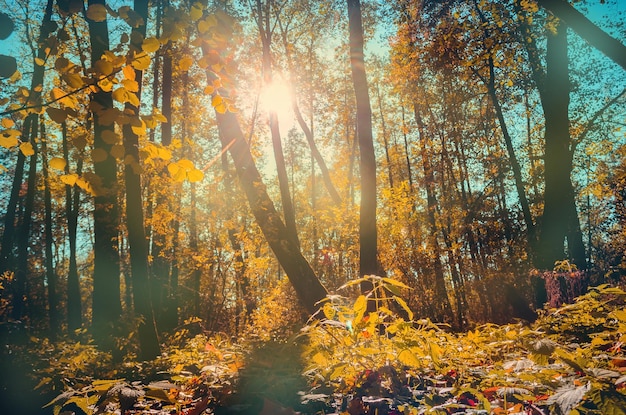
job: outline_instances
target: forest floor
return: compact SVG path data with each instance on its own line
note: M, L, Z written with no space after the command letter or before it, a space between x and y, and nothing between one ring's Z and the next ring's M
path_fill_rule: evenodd
M626 292L617 287L601 286L592 289L574 303L543 312L535 324L485 325L464 333L451 333L427 321L385 320L385 331L380 333L382 318L376 315L359 316L358 301L346 309L354 311L348 325L340 315L311 324L296 339L249 344L233 343L215 336L181 334L156 362L140 363L130 360L116 366L92 345L75 342L51 343L44 339L29 338L20 347L6 345L0 356L0 414L69 414L237 415L340 414L344 415L491 414L499 415L598 414L626 415Z

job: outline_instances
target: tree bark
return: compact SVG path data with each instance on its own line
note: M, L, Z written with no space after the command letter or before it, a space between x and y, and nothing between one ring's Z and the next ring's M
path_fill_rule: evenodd
M247 143L234 113L229 112L221 113L216 110L216 116L220 133L219 135L223 146L228 147L242 187L246 195L253 214L271 248L288 277L303 305L309 313L313 314L318 311L318 302L326 297L327 291L317 277L310 265L301 253L300 249L290 236L266 190Z
M70 336L74 335L74 331L82 326L82 310L80 290L80 284L77 263L77 230L80 195L79 190L71 186L66 184L65 207L68 233L69 253L69 263L67 281L67 317L68 331ZM65 163L64 174L70 174L70 165L67 132L67 125L64 121L62 125L62 146ZM79 158L78 165L76 171L79 176L82 172L82 158Z
M363 50L363 33L360 0L347 0L349 23L350 57L352 76L356 100L357 124L357 133L360 156L361 195L359 233L360 248L359 271L360 277L380 274L378 263L377 246L376 211L376 162L373 143L371 109ZM362 290L366 291L370 289L369 284L362 286Z
M42 166L44 182L44 207L45 217L44 221L45 235L45 258L46 278L48 290L48 311L50 340L55 341L61 330L61 324L59 312L59 308L58 285L56 272L54 268L53 251L53 246L54 240L52 222L52 208L47 151L47 139L45 133L43 121L40 127L42 131L42 138L41 142L42 148Z
M104 160L94 162L94 170L101 182L93 187L96 194L94 198L94 256L92 326L96 342L104 349L113 349L114 345L113 337L122 312L120 294L120 260L118 250L118 228L120 221L117 197L118 188L117 179L117 162L110 154L111 145L103 141L103 134L113 131L113 125L102 123L101 114L105 111L113 108L112 93L100 90L92 95L90 104L94 123L94 150L101 150L107 155ZM109 38L107 20L99 22L88 19L91 48L91 63L93 67L109 47ZM89 4L104 4L105 0L89 0Z
M281 139L277 112L272 108L269 109L269 125L271 134L272 144L275 160L283 213L287 232L289 237L299 246L299 241L297 231L295 216L295 211L289 188L289 182L285 162ZM264 83L265 86L271 85L273 79L272 70L272 58L271 54L272 32L270 17L270 13L272 5L272 0L266 0L267 4L262 4L261 0L256 0L256 16L257 24L262 45L262 67Z
M124 125L123 129L125 153L126 215L131 271L133 283L133 301L136 315L140 318L138 330L140 349L140 359L145 360L151 360L160 354L160 348L152 306L148 264L148 242L145 235L141 181L138 135L132 130L131 123ZM134 9L144 20L144 24L135 30L143 36L131 36L131 39L136 38L144 39L148 15L148 0L135 0ZM134 116L139 117L139 108L127 102L124 113ZM138 85L137 97L141 96L143 71L135 70L135 79ZM132 46L137 52L141 51L141 45L133 44Z
M547 54L546 58L547 68L543 105L545 117L545 153L544 157L545 177L544 207L538 244L538 256L536 264L540 269L552 269L557 261L565 259L564 244L567 237L570 258L581 269L586 269L586 260L581 232L574 229L577 216L574 190L571 179L573 151L570 147L571 140L569 132L569 116L568 112L570 87L567 51L567 26L561 21L557 26L556 34L547 31Z

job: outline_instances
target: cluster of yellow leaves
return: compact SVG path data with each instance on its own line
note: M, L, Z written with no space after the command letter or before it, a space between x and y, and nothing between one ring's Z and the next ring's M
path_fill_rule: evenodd
M178 182L182 182L186 180L190 182L196 182L200 181L204 178L204 174L201 170L197 169L191 161L187 159L182 159L176 162L170 163L167 168L170 174L174 181Z

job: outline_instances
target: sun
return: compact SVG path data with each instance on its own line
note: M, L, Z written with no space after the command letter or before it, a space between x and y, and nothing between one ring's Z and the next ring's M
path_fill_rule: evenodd
M259 105L262 110L268 113L273 112L277 114L278 120L282 130L282 128L293 124L292 95L289 83L280 77L276 77L273 81L262 88L259 99Z

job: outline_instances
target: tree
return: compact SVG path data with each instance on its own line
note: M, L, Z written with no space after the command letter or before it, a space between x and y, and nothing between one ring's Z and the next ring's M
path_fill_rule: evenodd
M347 0L349 23L350 57L352 76L356 101L357 121L357 131L360 159L360 172L361 194L359 232L360 254L359 267L361 276L379 275L377 241L376 216L376 161L373 142L371 112L368 87L363 50L363 31L360 0ZM362 289L367 290L371 288L367 283Z
M113 110L112 92L100 88L91 95L90 109L93 117L94 147L93 153L97 156L94 160L94 171L100 181L94 185L94 257L92 331L99 345L106 349L113 348L114 329L121 315L120 282L120 260L118 250L119 207L117 201L118 188L117 179L117 162L110 153L112 146L107 136L114 135L114 129L111 122L106 116L108 112ZM105 0L89 0L87 14L91 52L91 64L99 77L105 78L111 75L109 66L103 63L102 56L109 48L109 34L106 16L102 19L102 11L105 7Z
M141 354L140 358L144 360L151 360L160 354L160 350L151 299L151 291L148 266L148 242L145 236L139 150L139 136L132 127L138 125L131 122L123 126L125 157L126 223L130 253L131 270L133 285L133 299L135 312L140 321L138 329ZM148 20L148 0L135 0L134 5L135 11L142 21L137 29L133 29L133 34L129 37L135 40L131 45L130 56L142 54L142 43L146 33L146 27ZM124 73L127 79L135 82L137 96L141 95L143 70L126 67L130 70ZM140 123L139 112L139 105L128 102L125 105L125 112ZM132 89L128 92L133 93Z

